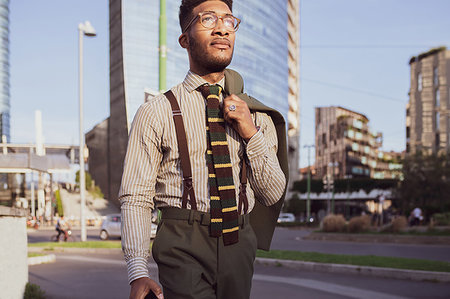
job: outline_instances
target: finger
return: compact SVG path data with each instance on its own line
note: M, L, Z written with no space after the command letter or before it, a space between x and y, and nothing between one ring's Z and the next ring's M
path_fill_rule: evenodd
M162 290L159 285L154 282L151 285L151 291L155 294L158 299L162 299L164 298Z

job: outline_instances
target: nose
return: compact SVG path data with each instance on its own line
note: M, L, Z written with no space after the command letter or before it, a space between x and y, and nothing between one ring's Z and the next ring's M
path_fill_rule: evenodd
M217 21L217 23L213 30L213 35L217 35L215 34L222 36L226 36L230 34L229 30L227 30L225 26L222 18L219 18Z

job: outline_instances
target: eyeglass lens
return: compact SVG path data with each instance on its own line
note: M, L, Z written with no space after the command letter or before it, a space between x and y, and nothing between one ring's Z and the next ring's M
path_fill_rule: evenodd
M238 24L237 19L231 15L227 15L222 17L217 16L216 14L212 13L205 13L201 15L201 22L204 27L209 28L213 28L218 25L217 24L217 23L220 17L224 21L223 22L224 26L230 30L235 30Z

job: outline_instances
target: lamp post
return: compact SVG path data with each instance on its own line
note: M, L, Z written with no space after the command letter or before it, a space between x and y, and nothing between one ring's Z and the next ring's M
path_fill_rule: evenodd
M95 37L96 35L95 30L88 20L78 25L79 37L79 136L80 140L79 143L79 159L80 169L79 173L80 193L80 213L81 235L81 241L86 241L87 237L86 229L85 212L86 201L85 194L85 176L84 145L83 112L83 35L90 37Z
M306 222L308 223L310 221L311 215L310 195L311 183L311 173L310 154L310 149L316 147L313 145L306 145L303 147L308 149L308 167L307 186L307 194L306 217Z
M331 175L328 180L328 191L331 196L331 208L328 204L328 213L334 214L334 177L335 167L338 167L340 163L336 162L329 162L328 165L329 168L331 168Z

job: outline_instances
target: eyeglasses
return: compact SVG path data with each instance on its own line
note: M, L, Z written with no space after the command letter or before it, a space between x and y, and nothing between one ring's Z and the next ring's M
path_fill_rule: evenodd
M223 16L219 16L214 12L200 12L197 16L192 19L186 27L183 32L186 32L193 23L199 18L202 26L208 29L212 29L216 27L219 19L222 19L224 26L228 31L235 32L238 30L241 20L237 18L230 14L227 14Z

